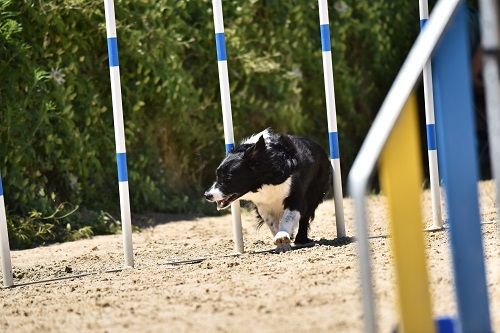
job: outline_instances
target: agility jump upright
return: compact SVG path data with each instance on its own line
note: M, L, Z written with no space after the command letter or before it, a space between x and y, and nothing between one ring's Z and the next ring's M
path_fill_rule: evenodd
M395 260L398 289L399 319L398 328L405 332L491 332L491 327L479 209L477 185L478 177L471 76L470 71L466 4L464 0L441 0L436 4L426 27L418 37L394 82L366 138L349 174L349 188L355 202L358 249L363 292L365 332L377 332L367 227L366 200L370 177L382 152L380 173L383 189L388 198L391 221L391 244ZM444 320L431 318L428 282L423 244L422 225L420 214L420 172L413 170L420 162L419 148L414 148L418 129L415 115L410 128L407 113L417 105L411 96L421 72L433 53L434 77L434 91L436 98L439 156L446 193L456 298L459 312L455 318Z

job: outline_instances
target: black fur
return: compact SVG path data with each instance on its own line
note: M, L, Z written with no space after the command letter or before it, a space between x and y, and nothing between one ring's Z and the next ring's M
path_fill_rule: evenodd
M228 198L223 205L227 207L230 202L249 192L256 192L264 185L279 185L291 176L291 186L289 194L283 201L283 209L295 210L300 212L299 228L294 243L305 243L309 241L308 236L309 223L314 219L315 210L322 201L330 187L332 174L330 162L327 155L320 145L308 139L292 135L272 133L269 129L266 141L262 135L254 144L242 143L229 154L217 169L215 186Z

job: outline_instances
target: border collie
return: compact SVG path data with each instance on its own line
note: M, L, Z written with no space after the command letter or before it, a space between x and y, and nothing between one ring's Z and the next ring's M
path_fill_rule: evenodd
M314 218L315 210L322 201L330 186L332 174L330 162L327 155L320 145L308 139L291 135L273 133L270 128L265 130L242 141L239 146L227 155L216 170L216 181L204 194L206 199L211 202L216 202L219 210L229 207L232 202L238 199L251 201L255 204L260 226L264 222L270 229L278 250L283 251L291 249L290 243L301 244L309 242L308 235L309 224Z

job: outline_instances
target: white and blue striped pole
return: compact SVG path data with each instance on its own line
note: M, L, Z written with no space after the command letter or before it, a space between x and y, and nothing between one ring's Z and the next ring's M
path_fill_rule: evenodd
M128 178L125 143L124 125L122 103L120 76L118 56L118 50L116 29L114 3L113 0L104 0L106 22L107 38L110 73L115 136L119 189L123 243L125 267L133 267L134 263L132 239L130 203L129 194Z
M225 140L226 154L230 152L234 147L234 140L230 94L228 73L227 58L225 42L224 28L222 6L221 0L213 0L212 2L217 56L220 88L222 109L224 132ZM239 201L236 201L231 204L233 236L235 245L235 251L238 253L243 253L244 249L241 220L240 205Z
M2 180L0 175L0 248L1 252L0 253L2 268L3 279L3 283L4 287L9 287L13 286L13 280L11 260L7 225L6 214L4 199L2 181Z
M483 76L485 85L486 107L487 112L490 155L493 176L495 180L496 188L497 216L497 230L500 243L500 141L500 22L500 4L494 0L480 0L481 35L481 42L483 50Z
M431 192L433 229L440 229L443 227L443 223L441 215L441 207L438 159L435 125L434 102L432 76L432 70L431 59L426 64L423 71L424 101L425 99L425 112L427 136L428 161L429 165L430 186ZM423 29L429 17L428 0L419 0L420 24L420 28Z
M343 201L343 197L340 162L337 126L335 97L332 59L328 8L328 4L327 0L318 0L319 8L320 26L322 49L325 91L329 136L330 154L330 158L333 170L333 183L334 197L336 221L337 237L345 237L346 235L344 220Z

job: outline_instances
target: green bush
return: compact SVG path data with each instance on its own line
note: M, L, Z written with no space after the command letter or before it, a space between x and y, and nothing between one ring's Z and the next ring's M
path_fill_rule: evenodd
M107 211L116 216L119 209L114 147L114 138L103 4L101 0L53 0L49 1L3 0L0 4L0 106L0 168L3 178L13 247L23 247L114 231L120 222L108 218ZM214 170L224 153L218 78L215 53L211 1L147 0L122 0L115 2L129 170L130 192L133 212L159 211L172 212L213 212L213 207L203 206L200 193L213 177ZM252 0L243 2L224 2L224 9L235 137L239 139L267 127L312 137L327 147L327 135L317 1L290 1ZM364 135L418 30L417 1L346 1L329 1L341 155L345 176Z

